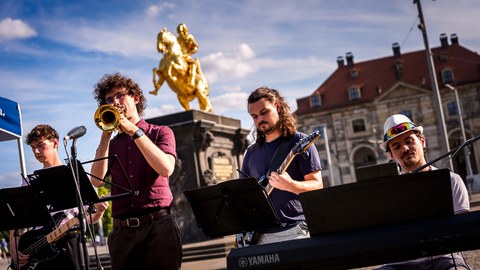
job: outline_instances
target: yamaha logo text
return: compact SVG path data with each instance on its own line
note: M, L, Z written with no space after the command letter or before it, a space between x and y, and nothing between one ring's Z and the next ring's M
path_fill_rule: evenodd
M238 265L242 268L252 266L256 266L266 264L278 263L280 262L280 258L278 253L272 253L274 254L269 254L259 255L247 257L241 257L238 261Z

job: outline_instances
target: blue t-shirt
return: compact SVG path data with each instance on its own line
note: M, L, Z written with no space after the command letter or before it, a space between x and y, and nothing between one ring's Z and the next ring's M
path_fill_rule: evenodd
M271 161L277 148L284 138L280 137L271 142L264 142L260 144L255 143L248 148L243 161L242 172L247 175L255 178L258 180L267 173ZM292 227L301 221L305 220L302 207L298 195L290 192L274 189L270 194L270 199L275 210L281 221L285 226L282 228L273 228L267 232L273 232ZM305 159L302 155L296 155L288 167L286 171L294 180L303 181L305 175L321 170L320 159L314 143L307 148L308 158ZM305 133L296 132L290 140L288 149L292 149L301 139L307 136Z

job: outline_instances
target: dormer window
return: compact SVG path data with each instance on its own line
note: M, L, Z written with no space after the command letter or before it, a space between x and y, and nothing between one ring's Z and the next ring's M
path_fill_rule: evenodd
M351 79L355 79L358 78L359 74L359 72L355 69L351 69L350 72L350 77Z
M401 80L403 76L403 64L400 60L396 60L394 65L395 69L395 76L397 80Z
M452 70L453 69L447 68L443 70L442 69L441 75L442 73L442 80L444 84L450 83L454 82L454 75Z
M441 52L438 57L439 61L442 62L447 62L448 56L444 53L446 52Z
M348 91L349 99L350 101L354 101L362 99L361 98L361 93L360 88L356 86L352 86Z
M310 107L312 108L316 108L321 107L322 103L321 95L317 94L313 94L315 95L310 96Z

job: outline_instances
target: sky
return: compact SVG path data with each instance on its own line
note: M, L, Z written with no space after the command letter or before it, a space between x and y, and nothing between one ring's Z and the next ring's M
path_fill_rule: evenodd
M156 97L147 92L153 90L152 72L163 56L156 49L156 36L163 27L175 34L177 25L184 22L199 45L199 51L192 56L199 59L204 74L210 86L210 97L214 114L239 119L243 128L252 129L253 123L246 109L246 100L250 92L261 86L276 88L287 100L293 112L297 108L296 99L312 94L337 68L336 58L352 51L355 63L390 56L392 43L399 42L402 53L422 50L426 47L418 27L418 7L409 0L366 0L362 1L342 0L261 0L187 0L165 1L138 0L134 1L118 0L112 1L0 0L0 96L18 102L21 106L23 138L36 124L50 124L59 132L61 140L73 127L85 126L88 132L76 141L77 157L80 161L93 160L101 132L94 123L93 115L98 106L92 95L94 86L104 74L119 72L137 82L143 90L147 100L146 119L162 116L183 111L174 92L164 83ZM461 45L473 51L480 50L480 33L477 28L480 24L480 2L475 0L421 0L430 47L438 47L440 33L457 34ZM16 187L22 183L18 144L14 141L0 142L0 188ZM27 175L40 168L42 164L36 161L29 146L23 144ZM66 147L60 142L59 154L62 160L71 156L71 140ZM199 109L197 99L189 103L193 109Z

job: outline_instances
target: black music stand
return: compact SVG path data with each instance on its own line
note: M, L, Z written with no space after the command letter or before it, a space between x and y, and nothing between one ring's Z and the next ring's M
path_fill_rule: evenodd
M124 193L121 193L102 198L100 198L99 202L110 200L120 199L126 197L132 196L136 196L139 194L139 190L134 190L133 186L129 178L128 178L124 169L118 158L115 154L114 156L110 156L96 159L89 161L81 163L86 164L95 162L107 159L108 165L107 172L103 178L97 176L86 172L87 175L100 181L111 186L119 189L124 191ZM122 172L124 178L129 185L129 189L107 180L106 180L110 175L110 171L111 167L115 165L116 163L118 167Z
M35 171L33 174L28 176L30 185L39 193L43 195L42 198L47 206L48 205L51 212L74 208L78 206L75 180L72 173L71 164L67 165L64 165L46 168ZM90 182L80 162L77 160L77 167L79 176L80 190L83 205L95 204L100 201L97 193Z
M3 219L0 223L0 231L40 226L49 224L52 220L47 208L43 203L36 195L32 187L28 186L2 189L0 191L0 215Z
M227 181L211 186L191 190L183 191L189 201L199 226L203 231L207 237L217 237L240 233L244 233L248 231L261 231L268 228L277 227L281 226L281 222L273 208L264 188L257 182L255 178L247 178Z

